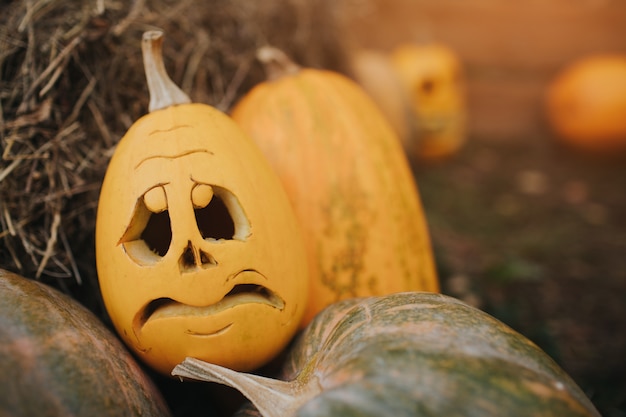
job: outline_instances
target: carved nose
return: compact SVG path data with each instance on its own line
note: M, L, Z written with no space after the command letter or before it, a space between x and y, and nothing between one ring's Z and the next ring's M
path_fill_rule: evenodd
M179 260L179 266L181 273L190 272L200 268L207 268L217 266L217 262L213 256L196 246L189 240L188 243Z

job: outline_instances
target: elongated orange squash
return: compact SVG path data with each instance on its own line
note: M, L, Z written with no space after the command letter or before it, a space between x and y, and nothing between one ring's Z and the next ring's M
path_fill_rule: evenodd
M304 232L310 270L309 301L302 325L306 324L322 309L333 302L351 297L386 294L410 290L439 291L427 225L415 181L399 139L374 103L358 85L344 76L330 71L299 68L275 48L261 49L258 57L268 66L270 80L254 87L232 110L232 117L259 146L281 179Z

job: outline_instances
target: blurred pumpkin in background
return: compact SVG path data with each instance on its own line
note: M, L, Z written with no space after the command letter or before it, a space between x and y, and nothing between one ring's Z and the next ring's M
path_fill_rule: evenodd
M144 33L143 46L146 74L151 97L149 113L135 122L118 144L103 180L96 221L96 258L100 287L107 310L120 336L139 358L165 375L188 355L236 369L251 370L264 364L280 352L296 332L305 308L308 279L304 244L297 221L281 183L258 148L227 115L208 105L194 103L168 78L161 55L162 32L153 31Z
M461 61L452 49L442 44L407 44L397 45L391 52L390 59L392 64L408 92L414 114L417 129L415 137L408 150L409 155L425 160L444 158L457 152L466 141L466 104L464 75Z
M547 89L545 99L545 109L548 123L558 138L565 143L581 149L601 151L608 151L620 148L626 148L626 55L612 54L598 54L584 57L568 65L554 77Z

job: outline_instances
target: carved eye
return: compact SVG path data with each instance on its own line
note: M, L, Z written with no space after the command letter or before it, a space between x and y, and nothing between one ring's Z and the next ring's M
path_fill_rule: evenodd
M199 209L206 207L211 201L214 195L213 189L214 188L207 184L197 184L192 190L192 196L191 194L192 202L194 208Z
M165 189L160 185L149 190L138 200L132 217L126 231L120 240L129 256L137 263L144 265L153 264L160 260L168 252L172 239L172 229Z
M160 213L167 210L167 199L164 188L160 185L149 190L144 194L143 199L147 209L154 213Z
M172 241L173 233L167 196L164 187L158 186L147 191L138 201L127 229L119 243L123 245L126 252L133 261L140 265L151 265L156 263L168 253ZM192 188L190 197L195 218L183 219L183 221L195 221L199 232L203 239L209 241L232 240L246 240L250 233L250 224L237 198L231 192L224 188L205 184L197 184ZM183 249L183 258L186 262L195 264L194 250L200 251L191 244L193 236L184 237L190 243L188 247ZM210 255L206 254L207 259L212 259ZM206 263L214 264L214 260Z
M203 238L211 240L232 239L245 240L249 234L250 225L238 200L230 191L220 187L203 184L198 184L192 191L192 198L197 226Z

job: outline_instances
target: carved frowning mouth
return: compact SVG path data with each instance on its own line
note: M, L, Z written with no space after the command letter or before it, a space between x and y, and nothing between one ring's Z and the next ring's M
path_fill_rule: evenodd
M219 302L206 306L191 306L166 297L156 299L150 302L137 316L135 322L135 326L136 330L140 330L148 321L173 317L204 317L212 315L243 304L254 303L266 305L279 310L283 310L285 306L285 301L273 291L264 286L257 284L236 284ZM220 329L221 332L226 329Z

